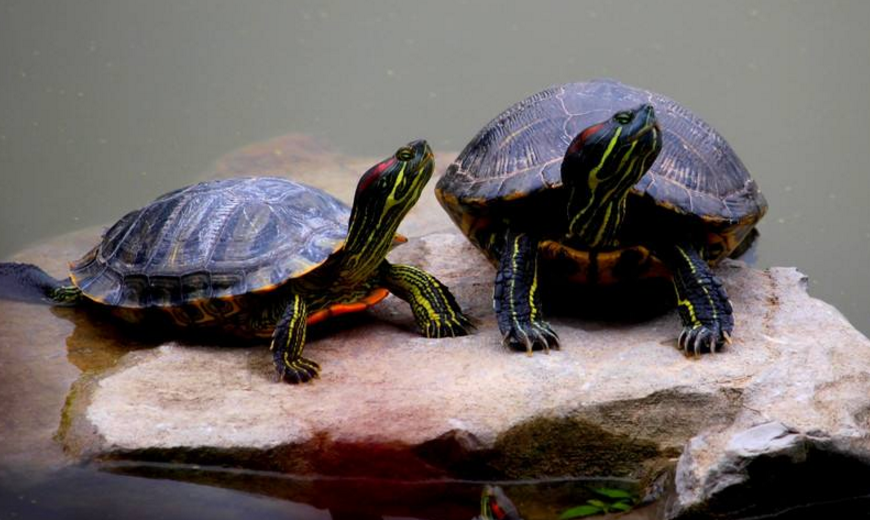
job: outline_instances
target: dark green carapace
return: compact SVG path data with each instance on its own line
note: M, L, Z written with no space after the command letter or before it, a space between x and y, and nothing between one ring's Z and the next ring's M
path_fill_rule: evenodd
M100 243L70 267L70 279L58 282L32 264L0 264L0 277L55 304L102 304L130 321L139 321L156 313L181 326L218 327L238 335L270 338L276 370L285 383L302 383L318 376L320 365L302 355L308 326L334 315L360 311L385 298L390 291L409 303L420 331L429 338L465 335L471 325L446 286L429 274L413 266L389 264L385 256L401 237L396 234L397 227L417 200L432 174L434 158L426 141L414 141L365 172L358 184L352 209L321 190L281 178L257 177L207 181L166 194L143 208L128 214L106 232Z
M763 216L768 205L744 166L725 140L699 117L667 97L610 80L557 85L527 98L506 110L482 129L447 170L436 186L436 196L451 218L497 268L494 290L494 308L506 345L529 351L559 347L558 337L544 319L539 294L539 274L545 270L549 276L587 284L608 284L650 277L672 277L683 327L678 342L682 351L695 353L715 351L730 341L734 325L730 300L710 266L746 246L757 221Z

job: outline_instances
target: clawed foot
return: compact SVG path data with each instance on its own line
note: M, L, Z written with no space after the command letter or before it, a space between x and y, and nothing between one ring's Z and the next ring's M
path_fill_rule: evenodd
M420 327L421 331L426 337L431 338L458 337L467 335L474 330L474 326L470 319L460 312L456 312L448 316L442 315L435 318L428 320L426 324Z
M288 363L282 363L277 366L278 375L281 380L290 384L298 384L307 382L318 377L321 369L317 362L301 357Z
M513 321L511 328L503 335L503 345L514 350L524 351L530 356L534 350L542 350L548 353L550 349L559 350L559 340L558 336L545 321L524 321L526 322Z
M697 357L702 353L715 353L723 348L725 344L731 345L732 341L729 329L721 327L719 323L714 322L709 325L698 324L694 326L685 326L678 339L678 348L686 355L692 354Z

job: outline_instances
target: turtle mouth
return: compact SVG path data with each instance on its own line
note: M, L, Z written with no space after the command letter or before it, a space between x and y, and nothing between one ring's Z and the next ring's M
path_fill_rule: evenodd
M431 171L434 169L434 154L430 151L426 151L420 162L420 172Z
M637 132L630 141L634 142L638 141L646 136L654 131L656 132L652 134L654 138L656 135L661 133L661 129L657 121L651 125L647 125Z

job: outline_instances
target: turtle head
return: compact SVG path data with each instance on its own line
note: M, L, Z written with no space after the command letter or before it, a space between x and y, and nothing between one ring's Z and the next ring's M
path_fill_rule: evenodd
M371 260L378 263L382 260L392 243L398 226L407 213L418 200L433 171L434 165L434 156L426 140L415 140L401 147L390 156L373 166L361 176L356 189L349 225L346 250L351 255L359 256L361 262Z
M394 229L416 202L433 172L434 160L431 149L425 140L417 140L399 148L394 154L375 165L363 174L358 183L349 227L364 226L367 234L375 233L383 227ZM391 235L387 240L393 240Z
M630 190L643 176L655 160L662 146L661 134L652 105L644 104L633 109L618 112L608 119L585 129L576 136L567 149L561 168L562 181L569 193L568 208L569 233L590 247L611 247L616 245L616 234L620 227L625 210L625 202Z

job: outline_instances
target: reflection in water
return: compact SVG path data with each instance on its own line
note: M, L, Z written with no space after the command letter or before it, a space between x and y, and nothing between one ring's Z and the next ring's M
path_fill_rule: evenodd
M295 520L330 520L329 513L310 506L208 486L182 483L173 481L137 478L99 472L92 469L68 468L52 474L34 484L25 484L0 476L0 519L52 520L61 518L67 520L90 520L98 518L121 518L130 520L164 518L176 520L197 520L205 518L213 520L252 518L291 518Z
M271 518L278 513L294 520L411 518L425 520L469 520L480 512L480 498L485 483L450 481L409 482L357 479L306 478L260 472L163 464L119 464L103 466L105 473L91 468L66 468L35 484L17 485L0 477L0 511L9 514L16 513L18 518L157 518ZM605 486L634 492L636 488L630 481L580 480L499 483L525 520L556 519L562 511L596 496L591 490ZM625 520L652 519L653 508L642 508Z
M95 306L88 305L83 307L52 307L51 312L57 317L68 321L75 325L72 332L66 339L67 355L68 361L83 372L101 372L115 365L120 358L130 352L159 345L169 337L169 332L151 327L134 327L123 323L109 313Z
M374 520L401 518L411 520L469 520L479 512L480 494L485 484L474 482L406 483L385 481L331 480L313 480L263 473L164 465L119 465L106 467L107 473L91 468L66 468L34 481L0 471L0 520L22 519L35 520L88 520L99 518L198 520L205 518L214 520L248 518L290 518L294 520ZM500 483L525 520L555 520L563 511L596 496L592 489L608 486L632 490L629 482L593 480ZM870 518L870 496L865 495L823 503L810 503L771 514L727 517L733 520L752 519L798 520L812 518ZM663 504L651 504L619 516L623 520L651 520L661 518Z
M79 307L52 307L51 311L53 315L74 324L73 332L66 337L67 356L69 361L84 373L99 373L114 366L120 358L129 353L139 350L156 347L169 342L180 345L201 346L212 346L224 348L246 348L267 345L267 340L247 338L228 335L217 329L186 329L173 326L157 315L140 323L127 323L113 314L112 310L96 305L87 304ZM312 335L316 338L320 330L315 330ZM339 321L337 325L342 325L344 321Z
M478 512L482 483L446 483L410 485L391 482L315 482L268 475L240 474L233 477L206 477L207 470L177 469L201 474L195 479L205 485L166 480L173 472L167 469L127 468L116 467L107 473L81 468L66 468L34 484L11 479L0 473L0 520L22 519L35 520L90 520L97 518L199 520L205 518L213 520L248 518L287 518L295 520L379 520L389 518L432 520L469 520ZM555 520L564 510L582 503L593 495L589 489L603 485L600 480L535 484L510 484L504 489L525 520ZM751 519L797 520L811 518L870 518L870 496L858 496L850 499L805 505L775 514L755 516ZM661 517L659 508L655 505L640 508L618 518L624 520L650 520ZM288 497L299 495L300 491L310 496L313 489L322 497L309 503L292 502ZM388 498L388 504L372 500L372 496ZM226 485L232 479L236 485Z

